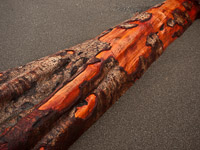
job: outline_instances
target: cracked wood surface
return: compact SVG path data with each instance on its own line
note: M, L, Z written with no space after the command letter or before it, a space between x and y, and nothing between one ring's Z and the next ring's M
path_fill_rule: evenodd
M87 129L141 76L150 65L154 61L161 55L168 45L181 35L192 23L196 18L199 11L199 7L194 1L180 0L168 0L144 12L135 14L132 18L104 32L95 38L73 47L60 51L55 54L45 57L20 67L16 68L0 73L0 96L1 106L0 131L1 135L0 140L0 149L65 149L71 144Z

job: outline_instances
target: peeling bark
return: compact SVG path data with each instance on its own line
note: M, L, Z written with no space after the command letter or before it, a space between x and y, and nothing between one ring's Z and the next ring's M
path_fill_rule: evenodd
M105 31L94 39L82 43L68 49L62 50L54 54L29 63L23 66L5 71L0 73L0 133L0 149L66 149L106 111L137 79L139 79L152 63L163 53L167 46L183 33L196 19L200 10L200 6L193 0L168 0L144 12L135 14L132 18L120 24Z

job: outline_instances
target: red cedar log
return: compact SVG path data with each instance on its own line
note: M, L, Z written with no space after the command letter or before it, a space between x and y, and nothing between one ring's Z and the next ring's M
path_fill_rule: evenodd
M0 150L13 149L66 149L106 111L145 71L163 52L168 45L181 35L192 23L197 18L200 8L196 1L192 0L168 0L144 12L135 14L132 18L116 26L105 31L100 35L93 39L65 50L61 50L55 54L37 60L20 67L8 70L0 73L0 105L1 109L0 116Z

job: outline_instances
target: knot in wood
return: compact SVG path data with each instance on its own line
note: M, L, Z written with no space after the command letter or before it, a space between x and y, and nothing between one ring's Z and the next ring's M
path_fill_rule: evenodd
M133 24L129 23L124 23L118 26L121 28L126 29L128 29L133 28L138 26L138 24L132 23Z
M173 12L174 19L177 24L181 26L184 26L185 21L186 17L185 13L183 12L179 9L175 9Z
M192 8L192 4L187 2L183 2L182 4L186 10L190 11Z
M137 14L130 20L134 21L138 21L143 22L150 20L152 16L152 14L147 12L144 12Z

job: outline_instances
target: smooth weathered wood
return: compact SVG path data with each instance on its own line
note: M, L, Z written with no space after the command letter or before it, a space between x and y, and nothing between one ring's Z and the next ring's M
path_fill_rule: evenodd
M192 23L197 18L200 8L196 1L192 0L168 0L144 12L135 14L132 18L104 32L95 38L70 48L57 52L57 53L27 64L18 68L11 69L0 73L0 105L1 109L0 116L0 149L66 149L106 111L134 82L141 77L146 70L164 51L168 45L180 36Z

